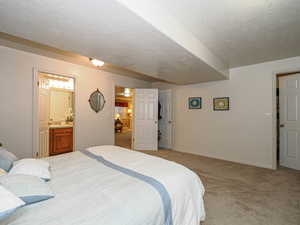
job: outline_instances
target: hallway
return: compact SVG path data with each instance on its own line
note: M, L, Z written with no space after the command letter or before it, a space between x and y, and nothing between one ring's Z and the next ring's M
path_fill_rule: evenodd
M123 130L122 133L115 133L115 145L129 149L131 149L131 143L132 131L130 130Z

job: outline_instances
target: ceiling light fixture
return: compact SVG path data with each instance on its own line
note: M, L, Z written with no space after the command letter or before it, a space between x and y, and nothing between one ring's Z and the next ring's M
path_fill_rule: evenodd
M94 66L99 67L103 66L104 64L104 62L96 59L90 58L90 61Z
M129 88L125 88L124 91L124 96L126 97L130 97L131 96L130 89Z

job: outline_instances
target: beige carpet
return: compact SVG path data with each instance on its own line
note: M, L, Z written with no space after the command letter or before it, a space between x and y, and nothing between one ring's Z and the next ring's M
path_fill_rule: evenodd
M126 148L131 149L131 140L132 134L131 130L123 130L122 133L115 133L115 145Z
M207 217L205 221L202 225L300 225L300 172L284 168L275 171L219 160L168 150L161 150L157 152L144 151L147 153L180 163L196 172L201 178L206 189L205 202Z

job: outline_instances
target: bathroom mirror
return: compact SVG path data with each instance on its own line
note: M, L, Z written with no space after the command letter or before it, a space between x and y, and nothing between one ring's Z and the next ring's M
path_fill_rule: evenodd
M97 113L103 109L105 104L105 100L103 95L98 89L91 94L89 99L90 107Z

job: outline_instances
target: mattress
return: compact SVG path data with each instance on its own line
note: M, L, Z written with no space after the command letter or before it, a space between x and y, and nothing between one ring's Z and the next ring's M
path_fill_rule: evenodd
M194 172L179 164L156 157L130 150L114 146L98 146L89 148L84 151L78 151L44 159L50 162L52 178L49 184L56 196L49 200L26 206L20 209L13 215L0 223L4 225L102 225L199 225L200 221L205 220L204 200L203 202L204 188L200 179Z

